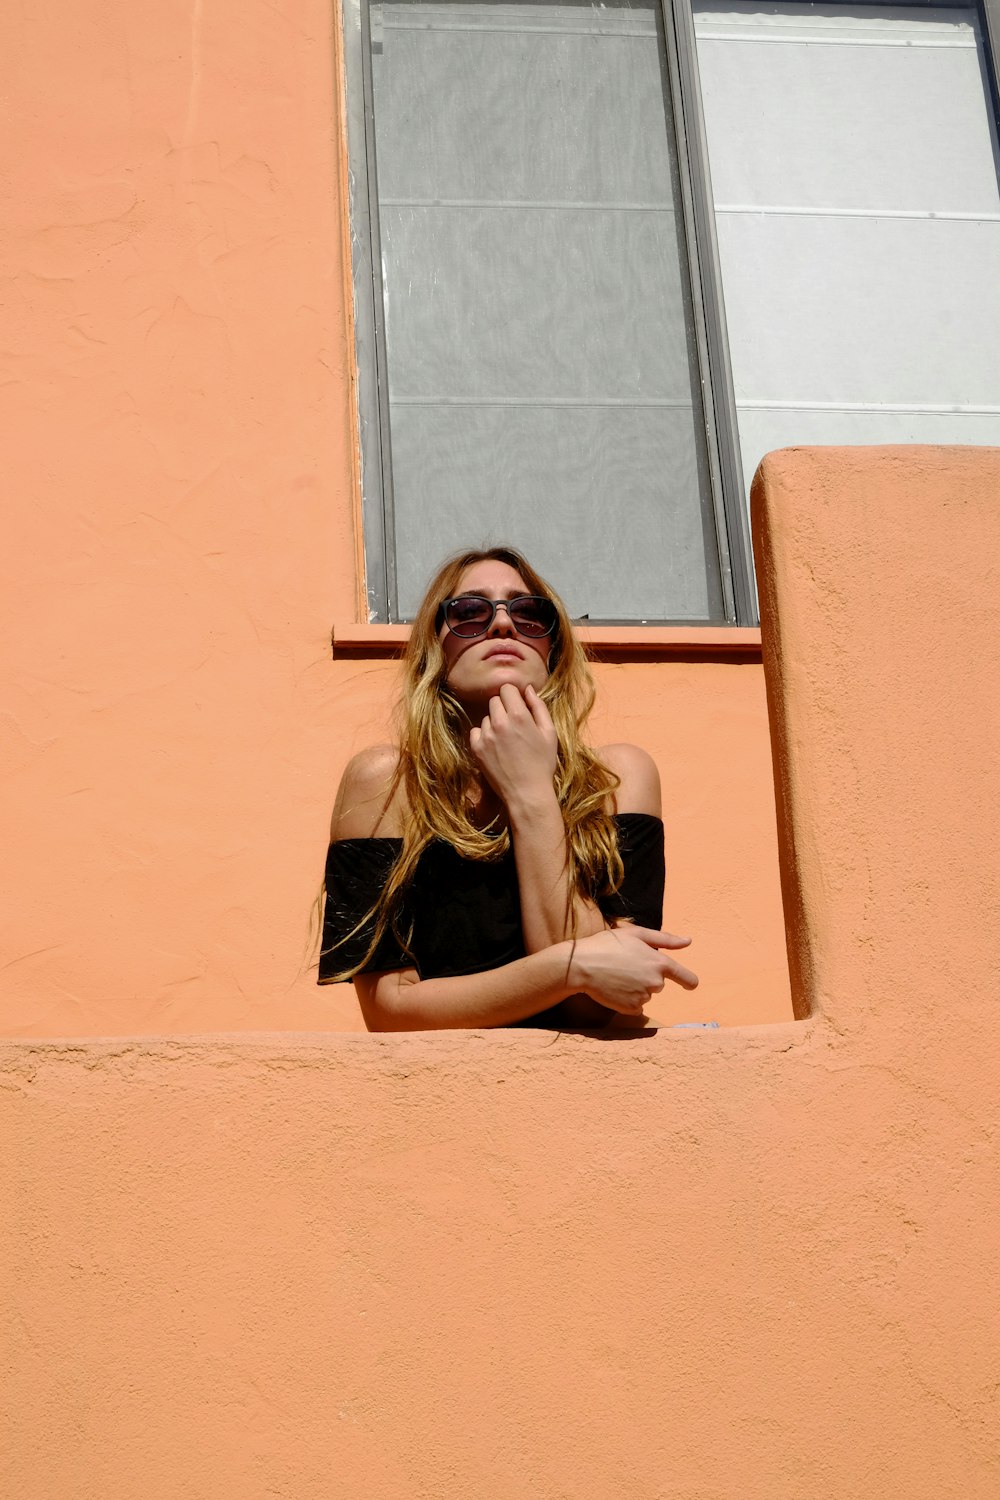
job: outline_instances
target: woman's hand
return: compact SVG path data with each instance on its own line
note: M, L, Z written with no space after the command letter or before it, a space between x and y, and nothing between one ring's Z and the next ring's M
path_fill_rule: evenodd
M470 749L480 769L493 789L509 809L514 801L529 803L534 799L552 796L558 749L557 734L546 705L532 686L526 688L523 697L516 685L505 683L490 701L487 716L470 732Z
M661 931L628 925L603 931L581 939L575 943L568 971L568 984L605 1006L623 1015L639 1015L652 995L662 990L668 979L690 990L698 986L698 976L677 962L668 951L689 946L691 939Z

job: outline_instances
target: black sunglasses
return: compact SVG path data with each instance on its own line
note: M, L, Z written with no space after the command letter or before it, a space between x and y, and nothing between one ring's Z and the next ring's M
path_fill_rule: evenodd
M543 638L552 634L557 624L557 611L552 601L544 597L526 595L507 600L494 600L478 595L463 595L443 601L438 612L437 627L443 622L453 634L461 638L473 638L485 635L492 626L499 606L504 606L516 633L527 638Z

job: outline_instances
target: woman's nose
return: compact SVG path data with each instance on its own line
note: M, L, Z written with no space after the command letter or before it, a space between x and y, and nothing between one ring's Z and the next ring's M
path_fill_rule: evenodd
M517 633L509 613L509 607L505 601L497 601L494 616L488 634L493 635L501 634L506 635L513 635Z

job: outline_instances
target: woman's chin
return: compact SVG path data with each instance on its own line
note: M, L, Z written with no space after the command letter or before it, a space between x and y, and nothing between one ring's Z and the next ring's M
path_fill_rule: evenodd
M544 683L535 681L536 674L526 670L528 664L519 658L508 662L503 660L485 663L484 668L475 681L450 685L454 693L467 708L480 704L484 711L491 698L497 696L502 686L508 684L516 687L522 695L529 685L534 685L539 692Z
M486 676L497 683L510 682L523 689L530 682L532 675L527 669L528 664L518 658L507 659L498 657L492 659L488 664L489 670Z

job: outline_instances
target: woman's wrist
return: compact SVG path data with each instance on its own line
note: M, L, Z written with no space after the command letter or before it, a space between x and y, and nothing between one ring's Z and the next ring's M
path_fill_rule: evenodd
M569 939L558 946L566 949L564 974L566 987L566 994L564 998L569 998L585 992L584 987L584 967L581 962L580 945L584 939L580 938Z
M516 834L527 828L537 828L540 821L556 816L562 829L562 817L554 786L550 783L532 787L517 787L504 800L512 831Z

